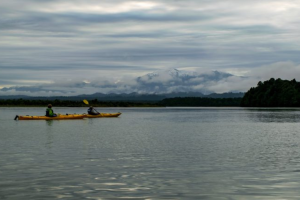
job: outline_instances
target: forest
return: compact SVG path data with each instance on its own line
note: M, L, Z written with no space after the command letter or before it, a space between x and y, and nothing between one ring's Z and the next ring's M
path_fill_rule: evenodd
M300 107L300 83L294 79L290 81L289 80L285 80L270 78L272 79L262 82L258 82L257 86L252 88L247 92L245 94L241 101L241 106L246 107Z

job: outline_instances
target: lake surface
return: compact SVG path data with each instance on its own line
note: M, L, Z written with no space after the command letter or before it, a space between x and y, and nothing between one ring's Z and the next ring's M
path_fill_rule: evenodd
M261 200L290 199L300 199L300 109L266 109L224 108L98 108L99 111L111 113L122 111L120 118L110 118L75 120L49 121L13 121L15 115L44 115L46 108L0 108L0 199L26 199L31 200L54 199L150 199L194 199L231 200L235 199L248 200L257 199ZM55 113L86 113L86 108L54 108Z

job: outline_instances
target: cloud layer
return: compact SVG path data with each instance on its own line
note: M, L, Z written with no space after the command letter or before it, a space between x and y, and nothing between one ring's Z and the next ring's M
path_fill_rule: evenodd
M69 94L100 92L99 85L107 91L126 91L143 90L131 86L134 78L154 71L175 68L194 71L203 70L217 70L243 76L268 78L270 73L282 78L295 76L300 62L300 2L291 0L280 0L250 1L230 0L226 1L214 0L188 0L184 1L162 0L137 1L111 0L55 0L49 1L27 0L0 0L0 88L15 88L14 93L25 93L16 88L29 87L46 89L39 94L59 94L63 91L74 91ZM205 86L207 90L221 91L232 90L244 90L260 78L255 78L239 80L237 76L213 83ZM108 90L108 85L115 85L116 81L118 86ZM9 90L1 90L0 94L8 94ZM90 82L83 87L73 85L85 83ZM194 88L204 87L199 84ZM121 86L122 81L127 83ZM241 83L236 85L237 80Z
M101 77L96 79L82 80L58 80L52 83L36 84L35 86L5 87L0 90L0 95L18 95L41 96L73 96L82 94L105 93L131 93L133 92L145 94L155 94L178 92L200 92L205 94L231 92L247 92L251 87L255 87L259 81L263 81L272 78L279 78L291 80L293 79L300 80L300 66L290 62L282 62L260 67L245 74L248 76L236 76L232 74L218 71L209 71L205 70L189 71L175 69L165 70L161 70L138 77L132 77L128 76L118 79L111 77Z

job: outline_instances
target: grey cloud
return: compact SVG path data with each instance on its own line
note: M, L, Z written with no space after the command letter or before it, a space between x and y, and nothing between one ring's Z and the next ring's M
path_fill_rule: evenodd
M204 92L208 92L207 88L195 89L195 86L203 84L205 86L207 82L215 81L219 81L227 78L233 75L219 72L216 71L212 72L207 72L200 74L196 72L188 72L176 70L168 70L166 71L160 71L133 79L126 79L115 82L111 80L106 79L100 80L92 80L89 83L76 81L60 81L49 84L42 85L33 87L18 87L4 88L0 90L3 92L7 92L16 91L27 92L32 95L36 95L40 93L40 92L47 93L52 96L54 92L58 95L69 94L73 95L78 94L83 91L89 91L88 93L98 92L107 93L115 92L118 93L130 92L149 93L161 93L180 92L193 91Z
M58 66L44 65L40 64L36 66L6 66L0 67L0 70L8 70L12 72L15 71L24 71L24 68L26 68L26 72L27 70L29 77L30 75L29 73L35 73L30 71L32 71L45 73L46 72L55 72L59 70L67 70L71 68L73 71L76 70L93 71L98 69L105 70L115 70L127 68L125 69L129 70L137 70L141 68L141 66L118 65L111 64L107 65L95 65L89 64L83 65L85 64L79 64L75 62L74 63L70 62L69 63L68 65ZM144 69L148 70L152 70L155 68L150 68L144 67Z
M0 30L23 29L23 30L48 31L60 32L79 31L78 28L94 24L127 22L128 21L134 21L146 23L149 22L163 23L176 22L182 22L202 20L207 20L213 18L213 16L202 15L198 13L175 13L161 14L157 13L137 12L120 13L112 14L100 14L78 13L31 13L33 12L27 13L25 12L20 15L13 18L4 18L0 19Z
M111 23L115 22L132 21L136 21L151 22L151 21L163 23L164 22L180 21L184 21L204 19L209 19L212 17L197 15L196 13L192 14L186 13L181 14L177 13L159 14L155 13L139 12L128 12L130 13L112 14L84 14L72 13L61 15L58 16L66 19L87 23L85 22L92 23Z
M299 81L300 81L300 65L292 62L286 61L288 62L279 62L268 65L264 65L254 70L249 71L247 74L247 76L255 77L260 79L261 80L267 80L271 78L277 78L286 79L290 80L295 79Z
M39 81L54 82L58 80L75 80L96 79L102 77L120 77L124 75L132 75L136 76L159 69L176 68L193 68L216 69L222 71L237 69L244 71L257 71L263 65L277 70L276 65L269 65L278 62L290 61L296 65L300 62L299 53L300 49L299 28L299 3L294 1L261 1L255 0L250 2L234 0L224 1L190 0L184 1L158 0L148 1L155 6L144 9L128 9L132 4L126 4L125 8L117 7L130 1L112 0L108 1L84 0L58 0L50 1L26 0L1 1L0 36L0 88L9 85L17 86L38 84ZM91 91L96 91L102 85L106 92L115 90L137 91L141 88L135 87L133 83L121 85L102 84L94 81L88 86ZM104 6L102 10L87 10L95 6ZM196 89L205 86L199 83L190 87ZM212 89L219 82L212 82ZM226 81L229 83L238 81L234 79ZM283 76L290 73L282 70ZM105 11L105 8L111 9L110 13ZM224 86L218 91L226 90ZM153 90L160 86L152 86ZM178 90L184 89L178 85ZM59 88L52 88L57 92Z
M12 90L16 91L17 92L22 92L37 93L42 91L43 92L57 92L64 93L64 91L62 90L51 90L44 88L43 88L40 86L36 87L14 87L6 88L6 87L1 89L1 91L6 92Z

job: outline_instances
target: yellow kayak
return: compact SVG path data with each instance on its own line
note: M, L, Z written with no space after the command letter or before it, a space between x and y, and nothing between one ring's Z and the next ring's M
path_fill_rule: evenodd
M18 114L15 118L16 121L16 119L23 120L61 120L78 119L82 119L86 116L84 115L75 114L61 115L60 114L55 117L39 116L18 116Z
M101 113L97 115L93 115L87 114L83 116L86 118L95 118L110 117L117 117L121 115L121 113Z

